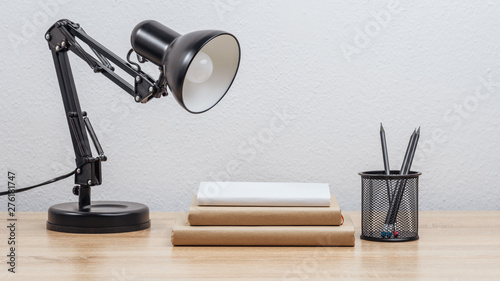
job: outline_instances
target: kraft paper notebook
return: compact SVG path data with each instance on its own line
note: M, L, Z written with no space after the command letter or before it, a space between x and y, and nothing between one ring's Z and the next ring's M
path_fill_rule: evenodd
M173 246L210 246L208 245L217 246L354 246L355 241L354 232L354 227L350 217L344 216L344 223L340 226L190 226L187 220L187 213L186 213L177 218L172 230L171 241Z
M277 226L282 225L340 225L341 221L341 210L335 196L331 194L329 207L276 207L234 206L197 206L195 197L190 207L188 219L190 225L273 225Z

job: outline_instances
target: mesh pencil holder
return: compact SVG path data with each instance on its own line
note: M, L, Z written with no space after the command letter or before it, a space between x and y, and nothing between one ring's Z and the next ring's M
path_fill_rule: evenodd
M411 172L407 175L399 175L399 171L391 171L390 175L386 175L384 171L368 171L359 173L361 177L362 199L362 230L361 239L386 242L399 242L416 240L419 238L418 233L418 180L421 172Z

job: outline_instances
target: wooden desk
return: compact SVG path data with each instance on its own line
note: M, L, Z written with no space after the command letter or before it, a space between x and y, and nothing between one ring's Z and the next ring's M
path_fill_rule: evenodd
M320 247L172 247L170 243L171 227L177 213L152 213L152 229L132 233L97 235L68 234L46 231L45 226L46 213L18 213L17 241L18 245L16 274L8 273L5 261L7 253L6 213L1 213L0 248L1 263L0 268L0 280L96 280L117 281L140 280L222 280L251 280L309 280L320 279L351 280L386 279L411 280L500 280L500 211L482 212L420 212L420 241L400 243L381 243L359 240L360 212L349 212L356 226L356 246L348 248Z

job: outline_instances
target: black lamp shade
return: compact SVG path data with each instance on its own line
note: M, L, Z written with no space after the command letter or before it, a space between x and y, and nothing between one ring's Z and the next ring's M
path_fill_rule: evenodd
M180 35L172 30L155 21L146 21L137 25L131 35L132 46L137 53L163 68L167 83L172 93L181 106L191 113L202 113L216 105L224 96L230 87L238 70L240 59L240 47L238 41L233 35L223 31L213 30L205 30L192 32L184 35ZM208 77L201 82L194 82L187 77L189 72L194 67L192 63L198 55L205 58L208 56L211 63L211 71Z

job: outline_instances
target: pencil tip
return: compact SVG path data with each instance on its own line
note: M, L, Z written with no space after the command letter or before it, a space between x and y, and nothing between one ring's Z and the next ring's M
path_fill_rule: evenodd
M384 130L382 123L381 121L380 126L380 130Z
M418 127L417 134L420 134L420 127Z

